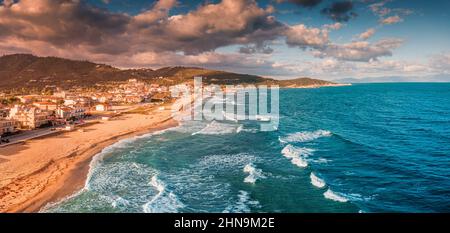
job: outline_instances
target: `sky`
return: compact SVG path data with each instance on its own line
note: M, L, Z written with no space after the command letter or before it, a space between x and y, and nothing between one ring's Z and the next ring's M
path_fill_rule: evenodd
M55 56L108 64L121 68L159 68L167 66L192 66L265 76L281 79L308 77L332 80L347 78L390 77L415 77L450 76L450 0L260 0L193 0L189 1L171 0L0 0L0 55L19 53L29 53L40 56Z

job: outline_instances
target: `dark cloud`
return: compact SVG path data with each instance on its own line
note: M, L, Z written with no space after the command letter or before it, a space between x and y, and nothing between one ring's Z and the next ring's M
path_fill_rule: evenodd
M310 7L311 8L321 3L323 1L321 0L287 0L290 2L296 4L300 6L306 7Z
M261 65L260 59L244 60L247 55L258 53L258 58L274 52L270 45L283 39L288 46L311 50L316 57L333 57L340 60L353 61L371 61L383 56L390 56L399 43L395 41L385 41L376 44L356 43L340 45L332 44L328 37L328 31L339 29L342 25L337 23L320 28L308 27L304 24L288 25L279 21L272 15L275 10L271 5L262 9L255 0L223 0L217 3L205 4L185 13L170 16L169 11L180 3L176 0L161 0L152 5L152 7L136 15L116 13L109 11L105 8L98 8L80 0L37 0L1 1L0 10L0 53L28 52L45 56L56 56L105 62L125 66L143 66L163 64L216 64L238 64L244 62L247 67ZM337 21L347 21L352 15L353 5L348 1L333 3L324 13ZM215 52L215 49L231 45L240 46L238 55L228 56ZM296 1L296 3L311 6L321 1Z
M329 7L322 9L321 13L331 19L338 22L346 22L353 18L354 18L358 15L356 13L352 11L353 9L353 5L352 1L339 1L331 4Z

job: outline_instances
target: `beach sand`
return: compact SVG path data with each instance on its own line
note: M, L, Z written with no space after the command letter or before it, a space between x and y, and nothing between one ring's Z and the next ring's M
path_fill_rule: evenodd
M0 148L0 212L37 212L48 203L55 202L78 191L84 187L92 157L98 153L104 148L122 139L165 129L176 126L178 122L171 118L170 104L165 110L154 110L149 114L123 114L110 120L83 127L84 132L74 131L32 140L23 143Z

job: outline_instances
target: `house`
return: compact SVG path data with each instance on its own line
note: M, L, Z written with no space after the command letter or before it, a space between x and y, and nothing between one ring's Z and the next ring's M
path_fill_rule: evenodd
M4 118L0 118L0 136L5 135L3 134L14 133L15 131L15 122L12 120Z
M79 119L84 117L86 113L86 109L82 107L76 106L74 107L59 107L55 112L57 117L63 119L75 118Z
M10 119L15 121L16 125L20 128L33 129L40 127L49 123L49 120L52 113L50 111L46 111L35 107L21 106L17 105L10 109L9 117Z
M25 96L17 96L17 97L21 102L21 103L25 104L29 104L33 102L40 97L37 95L27 95Z
M105 111L109 111L111 110L111 106L109 104L105 103L99 103L101 104L97 104L96 107L95 105L96 111L100 111L104 112Z
M33 103L33 105L42 110L51 111L53 111L57 109L58 105L57 103L51 102L37 102Z
M40 96L40 101L42 102L46 102L61 103L65 100L64 99L59 97L53 96L42 96L41 98Z
M133 95L128 95L124 97L124 102L129 103L139 103L143 101L143 98L141 96Z

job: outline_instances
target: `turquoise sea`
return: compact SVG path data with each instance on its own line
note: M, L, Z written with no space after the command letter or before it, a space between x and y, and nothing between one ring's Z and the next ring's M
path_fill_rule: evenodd
M42 211L54 212L255 212L450 212L450 84L414 83L358 84L351 86L310 89L280 89L280 123L278 131L261 132L257 122L203 121L184 122L178 127L156 133L124 140L107 148L93 159L88 180L84 189L60 203L50 205Z

